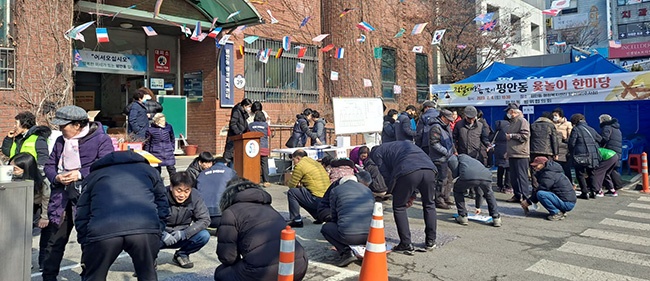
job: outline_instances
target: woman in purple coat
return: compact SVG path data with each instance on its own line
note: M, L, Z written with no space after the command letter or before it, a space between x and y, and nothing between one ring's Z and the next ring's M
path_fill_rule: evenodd
M166 122L165 114L160 113L156 113L152 119L153 123L147 130L146 135L146 140L143 148L162 161L156 168L161 173L161 167L165 166L170 177L176 173L175 163L176 163L174 154L175 146L175 138L172 126Z
M51 184L51 195L48 208L48 217L50 222L46 228L42 230L42 235L50 235L47 243L45 256L43 261L42 276L44 281L56 280L65 249L72 231L74 214L76 210L76 203L82 187L82 180L90 174L90 166L96 161L114 151L110 137L105 134L100 123L89 121L86 111L78 106L66 106L57 110L51 124L58 125L62 135L55 140L53 150L44 166L44 172Z

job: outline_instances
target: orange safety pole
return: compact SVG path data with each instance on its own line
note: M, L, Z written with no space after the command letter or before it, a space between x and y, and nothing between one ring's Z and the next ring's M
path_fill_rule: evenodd
M383 208L381 203L376 202L374 207L372 220L365 251L359 278L359 281L388 281L387 257L383 217Z
M295 246L295 231L291 229L291 227L287 225L285 229L281 231L281 240L279 260L278 277L278 281L294 281L294 266L295 252L294 254Z
M650 193L649 181L648 176L648 170L647 155L644 151L641 156L642 160L642 180L643 188L641 192L644 193Z

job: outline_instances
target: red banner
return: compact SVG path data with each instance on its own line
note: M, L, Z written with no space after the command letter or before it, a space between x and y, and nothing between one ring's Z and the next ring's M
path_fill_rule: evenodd
M154 72L161 73L170 73L171 69L171 65L170 52L169 50L159 50L157 48L154 52L154 60L155 58L154 67Z
M633 43L621 44L621 48L609 48L609 59L620 58L641 57L645 57L650 56L650 42L642 42L638 43Z

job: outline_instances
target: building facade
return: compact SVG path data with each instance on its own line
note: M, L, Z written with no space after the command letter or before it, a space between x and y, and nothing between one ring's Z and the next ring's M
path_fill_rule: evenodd
M621 66L628 67L640 62L645 62L641 65L648 71L648 65L647 61L650 60L650 1L611 0L610 3L612 10L612 31L614 40L620 41L620 47L615 46L609 47L609 55L610 59L615 59Z
M564 8L558 16L553 17L549 16L545 16L546 23L545 26L547 34L547 48L549 53L564 53L572 47L576 47L592 53L595 51L606 57L608 52L608 43L610 30L608 1L596 0L571 0L568 8ZM550 9L552 1L546 0L546 9Z
M152 16L156 0L141 1L134 8L131 2L122 0L75 1L69 0L34 4L18 1L5 19L15 23L13 30L5 31L0 70L4 83L0 82L0 132L11 130L15 113L25 110L35 111L43 123L62 105L73 103L88 109L101 110L97 120L110 127L109 132L118 135L124 131L125 116L121 113L136 89L143 86L152 88L170 114L185 112L185 125L178 128L190 144L197 144L201 150L221 153L225 144L227 128L232 107L245 97L262 102L274 125L293 125L296 114L309 107L319 111L332 124L331 97L382 97L388 108L404 109L408 104L417 104L428 97L428 87L434 77L430 27L418 35L408 35L415 24L431 21L411 11L434 9L430 1L407 1L394 5L382 0L337 2L328 1L284 0L271 4L263 2L233 1L241 13L228 19L232 12L211 10L215 1L195 1L169 0L163 2L158 17ZM192 32L199 21L202 33L209 33L212 18L218 18L216 26L224 28L217 38L206 37L202 42L192 39ZM94 22L82 34L86 40L67 40L63 34L72 27L88 22ZM106 28L110 42L97 42L97 28ZM363 21L374 27L375 31L363 31L356 26ZM278 55L286 35L291 38L291 46ZM148 36L142 28L149 26L156 31L157 36ZM281 147L280 138L274 133L272 148ZM331 34L321 42L311 40L321 34ZM184 98L188 100L185 108L175 102ZM408 32L402 37L393 36L403 28ZM231 35L222 45L214 44L223 39L224 35ZM424 46L421 52L413 52L414 46ZM47 32L33 32L47 26ZM364 79L369 80L373 86L365 85ZM367 39L360 43L361 34Z

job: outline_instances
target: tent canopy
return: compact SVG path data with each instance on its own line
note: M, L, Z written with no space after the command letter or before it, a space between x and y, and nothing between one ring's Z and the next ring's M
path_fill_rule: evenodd
M189 3L195 6L207 16L209 22L214 18L218 18L217 25L226 28L236 27L236 26L253 24L261 22L261 17L253 6L245 0L185 0ZM230 14L237 12L237 11L241 12L227 22L225 21Z
M619 66L612 63L600 55L593 55L589 57L576 62L554 66L544 67L524 67L505 64L496 62L484 70L472 76L455 83L467 83L486 82L502 80L520 80L532 78L541 78L560 77L570 75L592 75L628 72Z

